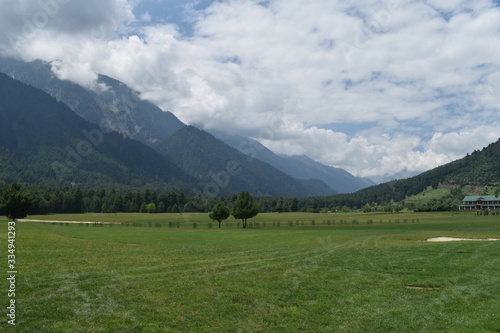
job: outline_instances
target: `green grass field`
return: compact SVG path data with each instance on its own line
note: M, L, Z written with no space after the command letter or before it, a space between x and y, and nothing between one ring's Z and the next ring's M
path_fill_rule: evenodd
M82 224L16 222L16 328L7 323L7 222L0 220L0 247L5 257L0 281L2 316L0 331L7 332L336 332L500 332L500 242L463 242L433 243L424 241L431 237L500 238L500 215L477 216L473 213L317 214L261 214L253 219L252 228L243 230L232 219L219 230L215 222L210 229L207 214L102 214L62 215L30 217L66 221L106 221L115 224L98 226Z

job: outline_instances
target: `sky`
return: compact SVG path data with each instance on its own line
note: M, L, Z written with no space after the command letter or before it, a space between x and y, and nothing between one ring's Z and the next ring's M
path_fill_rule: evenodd
M345 169L356 176L375 177L401 172L419 173L462 157L497 140L500 133L500 0L463 1L443 0L341 0L166 0L20 0L15 2L0 0L0 53L29 61L40 59L52 62L52 70L59 77L93 88L98 72L116 78L141 93L142 97L173 113L182 121L199 127L252 137L277 153L289 155L305 154L321 163Z

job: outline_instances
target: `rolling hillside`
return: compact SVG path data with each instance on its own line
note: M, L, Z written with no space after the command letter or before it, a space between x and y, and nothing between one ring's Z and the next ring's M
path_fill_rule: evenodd
M323 199L331 204L344 205L351 207L357 206L358 208L368 203L379 203L395 201L402 201L407 197L415 195L424 191L429 187L437 188L440 185L456 185L463 186L467 185L480 186L500 186L500 139L481 150L477 150L466 156L465 157L407 179L397 180L381 184L364 189L352 194L347 194L339 195Z

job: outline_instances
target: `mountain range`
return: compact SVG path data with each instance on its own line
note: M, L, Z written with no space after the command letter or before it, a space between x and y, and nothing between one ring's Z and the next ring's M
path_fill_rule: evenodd
M11 58L0 57L0 71L15 79L38 88L42 90L68 106L77 114L88 121L99 125L104 131L115 131L133 139L147 143L166 138L185 125L171 113L163 111L150 102L142 100L138 94L122 83L104 75L99 75L93 89L83 87L70 81L58 79L51 70L52 64L38 60L28 63Z
M293 177L300 179L310 179L317 178L336 190L339 193L350 193L376 184L371 179L356 177L342 169L329 166L319 163L304 155L288 156L275 154L257 141L252 139L236 135L230 135L217 131L209 131L215 136L219 138L232 147L249 156L269 164Z
M253 171L250 166L256 167L257 163L245 163L246 156L224 144L207 133L197 130L202 137L191 143L183 134L195 128L184 126L168 139L169 147L159 151L139 141L132 139L113 131L108 133L77 115L66 105L38 89L15 80L4 74L0 74L0 180L7 182L25 182L53 186L76 185L80 187L128 187L141 188L146 187L163 190L181 190L192 194L201 192L206 195L230 194L245 188L257 195L290 196L308 196L320 193L324 195L335 193L321 181L303 181L295 179L262 162L260 169ZM184 162L194 155L203 167L186 168ZM213 153L213 145L215 140L217 145L226 149ZM202 154L204 147L200 142L208 142L209 151ZM226 167L219 170L213 161L219 161ZM217 193L210 191L212 183L219 187ZM221 180L221 172L231 176ZM189 147L191 154L183 154Z
M256 195L267 196L305 197L318 196L325 198L337 193L332 187L348 192L352 188L361 189L352 194L346 193L326 199L344 205L357 206L373 202L401 201L406 197L419 193L429 186L450 185L499 185L500 173L500 140L479 151L475 151L460 159L413 177L372 186L369 180L354 177L343 170L323 165L304 156L284 156L276 155L256 141L248 138L216 132L209 133L198 128L183 124L172 113L164 112L149 102L140 100L138 95L122 83L106 76L98 76L105 89L95 91L46 75L52 75L47 65L38 61L26 65L35 67L39 70L14 70L8 75L0 74L0 182L23 182L57 187L72 186L91 188L150 188L161 191L170 190L211 196L230 195L245 189ZM35 82L45 82L51 90L52 94L12 78L20 76ZM82 115L95 121L85 120Z
M197 185L198 180L190 176L180 168L153 149L135 140L122 136L115 132L104 133L98 127L75 114L69 107L40 90L20 82L0 73L0 180L7 182L22 182L52 186L77 185L83 187L136 187L149 186L153 188L181 189L188 185Z
M83 87L70 81L58 79L51 70L52 64L38 60L28 63L9 58L0 58L0 71L15 79L41 89L59 101L65 104L75 113L90 122L98 125L103 132L115 131L125 137L137 140L153 148L174 164L206 186L214 188L213 174L223 172L222 162L237 161L244 171L232 177L231 182L221 193L248 190L255 194L283 196L305 196L352 192L374 184L369 180L353 176L344 170L323 165L304 156L289 157L276 155L256 141L248 138L225 136L220 133L213 133L218 139L206 132L185 125L170 112L162 110L150 102L141 99L139 94L120 82L104 75L99 75L93 89ZM250 142L259 149L259 154L250 159L235 147L235 140Z
M332 189L322 181L312 179L304 180L296 179L261 161L249 157L232 148L208 133L192 126L185 126L170 137L156 144L155 148L165 156L175 156L180 162L180 166L189 174L198 178L206 184L204 188L205 194L217 195L223 188L230 193L235 193L245 188L258 195L282 196L284 192L288 196L307 196L318 195L315 193L332 193ZM276 184L280 184L280 188L275 188Z

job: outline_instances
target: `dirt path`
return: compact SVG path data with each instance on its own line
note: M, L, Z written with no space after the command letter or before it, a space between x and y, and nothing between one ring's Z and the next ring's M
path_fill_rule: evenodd
M438 238L433 238L427 239L427 241L434 242L441 242L460 241L495 241L500 240L500 239L489 238L487 239L473 239L461 238L443 237L436 237Z
M54 223L52 222L61 223L68 223L81 224L79 223L86 224L115 224L117 223L109 222L105 222L85 221L71 221L51 220L47 220L29 219L19 219L16 221L21 222L33 222L37 223L39 222L43 222Z

